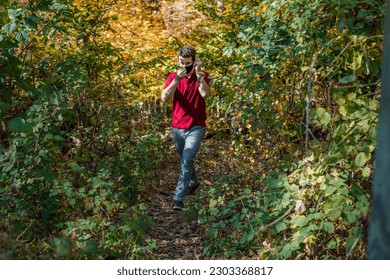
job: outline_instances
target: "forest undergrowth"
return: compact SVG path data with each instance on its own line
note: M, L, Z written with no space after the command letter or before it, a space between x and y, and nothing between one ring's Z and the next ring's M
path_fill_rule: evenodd
M170 259L365 259L380 94L384 7L383 1L339 0L265 1L141 1L64 0L26 1L1 0L0 17L0 259ZM161 104L160 94L168 73L177 69L176 50L183 45L193 45L212 77L212 92L207 99L208 131L197 160L202 186L197 193L186 201L187 209L179 214L171 211L171 202L179 167L169 130L170 104Z
M173 144L173 139L168 136L166 140L170 148L163 161L164 163L161 168L159 180L154 180L151 184L150 190L145 188L140 194L140 199L149 205L148 209L145 213L153 219L154 226L149 229L147 233L147 242L156 242L156 247L151 253L154 259L209 259L212 257L205 254L205 247L208 241L206 232L208 227L201 223L201 216L198 210L209 207L209 197L208 193L213 185L221 185L226 178L234 178L241 183L238 163L239 159L233 157L231 139L230 135L220 136L216 138L208 134L203 142L196 161L197 173L201 184L195 195L187 196L185 202L185 209L181 212L174 211L172 208L173 204L173 194L177 183L178 173L179 159ZM249 255L244 258L251 258ZM255 257L254 253L251 257Z

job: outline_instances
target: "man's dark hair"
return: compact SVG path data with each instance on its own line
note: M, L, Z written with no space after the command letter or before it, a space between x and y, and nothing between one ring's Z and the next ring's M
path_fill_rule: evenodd
M196 53L195 49L192 47L188 46L184 46L180 48L178 52L178 56L187 57L192 57L192 60L195 61Z

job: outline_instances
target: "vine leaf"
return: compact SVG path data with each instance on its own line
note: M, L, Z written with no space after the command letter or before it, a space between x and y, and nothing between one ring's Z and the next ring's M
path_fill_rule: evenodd
M12 131L17 132L21 132L28 133L32 131L33 127L33 125L25 121L24 119L20 118L12 118L8 123L8 128Z

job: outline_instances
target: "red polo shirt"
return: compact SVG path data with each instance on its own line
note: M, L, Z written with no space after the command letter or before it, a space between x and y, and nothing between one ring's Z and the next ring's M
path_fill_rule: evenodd
M186 77L182 78L178 84L173 98L172 105L172 127L180 129L189 129L194 126L199 126L206 127L206 105L205 100L200 94L198 86L198 83L195 71L190 77ZM178 73L174 72L168 76L164 89L169 86ZM210 83L209 74L205 71L205 80L208 85Z

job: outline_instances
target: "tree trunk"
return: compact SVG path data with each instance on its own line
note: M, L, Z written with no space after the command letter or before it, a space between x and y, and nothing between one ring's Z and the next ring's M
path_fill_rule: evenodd
M382 83L379 116L379 122L377 132L377 147L375 157L375 170L372 190L371 213L369 228L368 255L368 259L390 259L390 6L387 2L385 18L385 28L382 67L382 75L381 79Z

